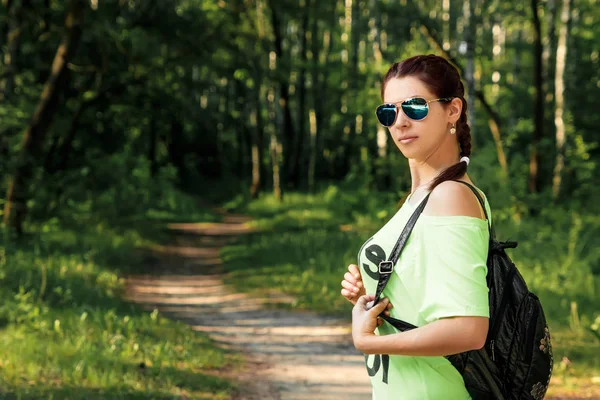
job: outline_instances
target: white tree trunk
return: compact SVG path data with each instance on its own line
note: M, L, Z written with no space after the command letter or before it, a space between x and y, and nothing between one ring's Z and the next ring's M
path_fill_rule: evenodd
M553 179L553 184L552 188L553 198L557 199L560 192L561 182L561 175L564 164L564 155L566 136L564 120L563 116L564 112L564 82L567 48L568 29L570 12L570 0L563 0L561 15L561 24L556 56L555 89L555 98L556 102L555 113L556 141L556 151L557 153Z
M475 0L465 0L463 8L464 28L462 49L466 57L466 63L465 67L464 78L467 84L467 94L466 99L468 104L467 117L471 130L471 140L474 144L474 139L475 131L474 127L475 123L475 101L476 97L475 88L475 80L474 71L475 73L474 54L475 40L473 19L475 6Z

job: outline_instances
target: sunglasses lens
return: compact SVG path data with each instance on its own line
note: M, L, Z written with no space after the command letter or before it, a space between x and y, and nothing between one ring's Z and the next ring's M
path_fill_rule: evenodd
M427 116L428 112L428 105L425 99L421 98L413 98L409 99L402 103L402 109L405 114L409 118L413 120L421 120Z
M396 108L394 104L383 104L378 107L376 111L377 118L382 125L387 127L392 126L396 118Z

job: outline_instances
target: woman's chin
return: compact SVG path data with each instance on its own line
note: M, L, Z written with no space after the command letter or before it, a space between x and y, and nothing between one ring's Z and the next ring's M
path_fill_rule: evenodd
M397 146L401 153L405 158L410 159L418 158L419 154L419 152L417 152L411 149L407 149L400 144L397 144Z

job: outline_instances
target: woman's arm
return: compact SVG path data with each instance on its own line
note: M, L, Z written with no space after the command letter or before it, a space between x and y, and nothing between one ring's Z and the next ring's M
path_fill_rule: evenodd
M488 331L489 321L488 317L452 317L437 320L427 325L409 331L388 335L378 336L372 332L367 332L357 327L356 334L353 327L354 346L361 352L365 354L379 354L421 356L444 356L481 348L484 346ZM359 307L360 300L356 307ZM359 309L358 313L362 313Z

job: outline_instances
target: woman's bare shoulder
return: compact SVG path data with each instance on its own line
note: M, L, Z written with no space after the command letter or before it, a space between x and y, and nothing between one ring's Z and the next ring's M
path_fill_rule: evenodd
M425 210L423 212L424 215L439 216L466 216L484 219L479 202L477 198L469 187L461 183L453 181L445 181L435 187L431 194Z

